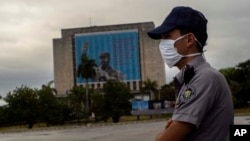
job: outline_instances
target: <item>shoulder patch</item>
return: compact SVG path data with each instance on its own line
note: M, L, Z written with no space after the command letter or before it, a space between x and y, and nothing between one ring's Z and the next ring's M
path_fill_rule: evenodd
M191 99L195 96L195 88L193 86L189 85L187 85L186 88L180 95L177 99L176 106L177 109L178 107Z
M186 101L190 99L195 93L195 91L194 87L190 86L192 85L187 85L186 89L184 91L181 96L181 100L185 102Z
M191 96L193 92L192 89L188 88L184 91L183 96L184 99L189 99Z

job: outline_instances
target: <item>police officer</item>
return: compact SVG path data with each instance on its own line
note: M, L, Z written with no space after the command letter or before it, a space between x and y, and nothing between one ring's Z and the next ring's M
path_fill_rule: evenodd
M178 6L173 9L160 26L148 32L149 37L153 39L161 39L160 41L159 48L162 56L166 63L170 68L175 66L179 68L180 72L175 76L174 80L176 91L176 100L175 109L171 119L165 129L156 136L156 141L229 141L229 127L233 122L234 117L232 99L229 87L223 75L209 65L203 57L203 48L206 44L207 37L207 20L202 13L189 7Z

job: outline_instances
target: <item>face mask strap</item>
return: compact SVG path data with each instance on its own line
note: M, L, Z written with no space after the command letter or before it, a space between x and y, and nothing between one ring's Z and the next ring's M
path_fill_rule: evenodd
M201 48L203 47L196 37L195 36L195 41L198 43Z
M179 37L175 40L175 43L176 41L180 40L186 37L188 35L193 33L188 33ZM195 37L195 40L201 48L203 48L202 44L198 41L198 39ZM196 36L194 35L194 36Z
M175 38L175 42L182 39L186 37L189 33L184 35L183 35L179 37L176 39Z
M189 57L201 55L203 53L192 53L194 54L183 55L183 57Z

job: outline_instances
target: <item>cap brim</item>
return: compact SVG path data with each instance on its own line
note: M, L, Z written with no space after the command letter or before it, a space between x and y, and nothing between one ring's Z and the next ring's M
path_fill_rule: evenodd
M161 35L170 31L176 27L177 26L166 26L162 25L160 26L159 26L152 30L147 33L150 38L155 39L161 39L162 38Z

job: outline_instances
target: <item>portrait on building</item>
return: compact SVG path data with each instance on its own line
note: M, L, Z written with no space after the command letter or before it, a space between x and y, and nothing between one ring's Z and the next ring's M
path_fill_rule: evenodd
M81 56L84 55L88 56L91 59L95 60L97 66L94 68L96 72L96 77L90 80L93 82L102 82L106 81L110 79L116 79L124 81L137 81L141 79L140 72L139 57L139 53L138 30L122 30L124 31L100 32L75 34L74 40L75 44L75 58L76 68L81 62ZM84 78L76 77L77 84L81 84L85 83Z

